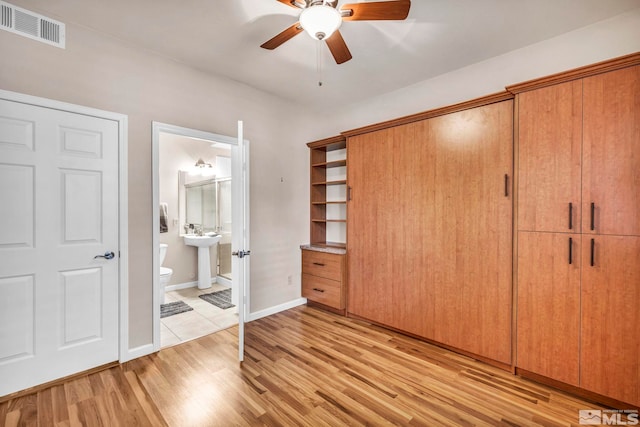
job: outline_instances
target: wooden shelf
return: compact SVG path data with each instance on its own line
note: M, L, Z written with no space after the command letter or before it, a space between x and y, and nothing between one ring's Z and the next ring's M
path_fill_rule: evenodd
M348 204L346 200L340 200L345 198L343 187L346 191L347 181L345 172L347 167L346 138L342 135L312 142L307 144L310 150L310 243L322 246L341 248L346 248L346 215ZM329 218L345 218L343 219L326 219Z
M333 137L308 143L307 144L308 147L314 150L322 151L326 152L330 151L334 151L346 148L346 139L343 135Z
M311 165L313 167L322 168L326 168L345 167L346 165L346 158L345 160L341 160L325 162L316 163Z
M340 180L338 181L332 181L316 182L312 183L313 186L330 185L342 185L346 184L346 180Z

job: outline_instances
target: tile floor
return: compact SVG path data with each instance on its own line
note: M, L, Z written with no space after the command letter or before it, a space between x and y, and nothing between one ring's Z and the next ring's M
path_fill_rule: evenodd
M223 310L201 299L198 295L219 291L228 287L214 283L210 289L200 290L196 287L167 292L165 296L165 303L181 300L193 308L194 310L178 314L161 319L161 347L163 348L174 345L225 329L238 323L237 307L233 307Z

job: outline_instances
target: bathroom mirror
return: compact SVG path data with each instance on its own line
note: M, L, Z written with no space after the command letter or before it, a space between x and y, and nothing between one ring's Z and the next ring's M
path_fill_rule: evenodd
M216 207L216 185L213 179L201 181L185 185L185 224L199 224L204 232L217 231L217 227L216 220L217 216Z
M181 224L186 234L188 231L187 227L190 223L202 229L203 232L216 232L219 230L217 222L218 215L217 208L217 186L215 178L211 178L203 179L199 176L191 176L187 171L179 171L178 188Z

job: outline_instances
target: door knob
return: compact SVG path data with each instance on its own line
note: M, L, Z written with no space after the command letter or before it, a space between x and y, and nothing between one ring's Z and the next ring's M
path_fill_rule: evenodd
M99 258L104 258L108 260L113 259L115 256L114 252L105 252L105 254L103 255L96 255L94 258L94 259Z
M232 252L233 257L234 256L237 256L238 258L242 258L245 256L246 256L250 255L250 251L239 250L241 251L236 251Z

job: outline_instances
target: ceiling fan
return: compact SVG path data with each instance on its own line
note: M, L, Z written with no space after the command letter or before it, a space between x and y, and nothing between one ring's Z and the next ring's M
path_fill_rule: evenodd
M338 0L275 0L294 8L302 9L297 22L260 46L265 49L273 50L300 33L305 31L316 40L324 40L337 63L341 64L353 58L339 30L343 21L382 20L403 20L407 18L411 4L410 0L383 1L364 3L357 3L345 4L337 8Z

